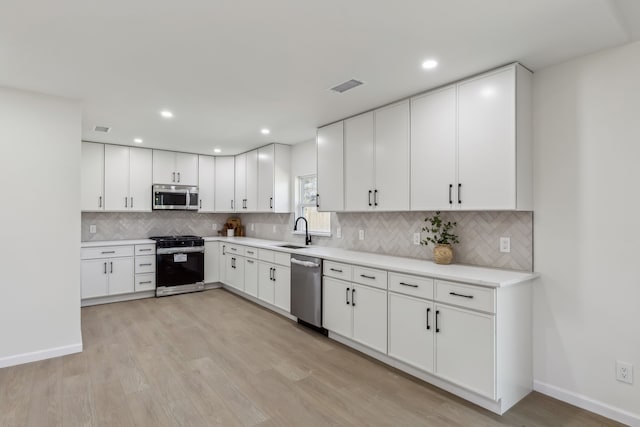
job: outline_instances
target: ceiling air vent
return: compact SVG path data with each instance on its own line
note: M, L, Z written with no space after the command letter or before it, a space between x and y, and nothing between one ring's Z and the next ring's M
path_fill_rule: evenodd
M111 128L106 126L95 126L94 129L95 132L99 132L106 133L110 132Z
M363 82L353 79L351 79L332 88L329 90L339 93L343 93L354 88L363 84Z

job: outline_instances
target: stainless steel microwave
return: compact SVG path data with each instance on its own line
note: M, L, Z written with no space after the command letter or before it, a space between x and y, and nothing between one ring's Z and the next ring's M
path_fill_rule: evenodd
M153 210L198 210L198 187L193 186L173 185L167 185L155 184L153 187Z

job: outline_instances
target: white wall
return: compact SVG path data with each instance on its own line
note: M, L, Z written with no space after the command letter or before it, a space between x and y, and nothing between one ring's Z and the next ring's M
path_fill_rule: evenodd
M542 275L534 290L534 374L537 389L631 424L640 425L640 250L640 109L640 42L609 50L545 69L534 74L534 106L535 158L534 268ZM617 382L614 377L616 359L634 364L636 377L633 386Z
M80 163L81 115L78 104L63 99L10 89L0 88L0 181L3 185L0 212L0 222L2 226L3 244L0 250L0 367L81 351L79 255L80 231Z

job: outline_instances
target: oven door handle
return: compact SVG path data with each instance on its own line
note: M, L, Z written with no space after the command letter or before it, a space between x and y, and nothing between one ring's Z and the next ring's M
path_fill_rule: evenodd
M181 253L205 253L205 248L201 246L199 247L187 247L165 248L159 248L155 251L157 255L163 255Z

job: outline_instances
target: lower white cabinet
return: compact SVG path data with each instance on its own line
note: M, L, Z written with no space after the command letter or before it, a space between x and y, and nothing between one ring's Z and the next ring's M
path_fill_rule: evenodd
M291 294L290 269L289 267L275 265L273 274L274 280L274 305L287 312L290 312Z
M135 270L133 257L125 258L108 258L85 260L82 261L81 274L81 298L83 299L134 292L135 288L134 283L134 278Z
M245 266L243 257L232 254L226 254L226 272L225 283L234 288L240 291L244 291L244 266Z
M227 283L226 274L227 257L228 255L226 250L227 244L221 242L219 246L219 257L218 261L219 281L223 283ZM205 253L206 255L206 248Z
M205 283L215 283L220 281L220 255L219 242L205 242L204 279Z
M491 399L495 399L495 315L487 314L441 304L435 304L435 344L436 354L435 373L443 378Z
M328 330L352 339L385 354L387 350L387 291L349 282L346 282L325 276L323 284L323 326Z
M245 258L244 261L245 264L244 269L244 292L254 297L258 297L258 261L254 259L250 258Z
M274 304L275 284L273 278L273 271L274 269L273 264L265 262L259 262L258 273L258 298L270 304Z
M433 372L434 362L434 316L433 303L412 297L390 292L388 298L388 332L389 336L388 345L388 355L427 372Z
M134 292L135 288L134 283L135 267L133 258L115 258L108 261L109 266L108 281L108 294L111 295L130 293Z

